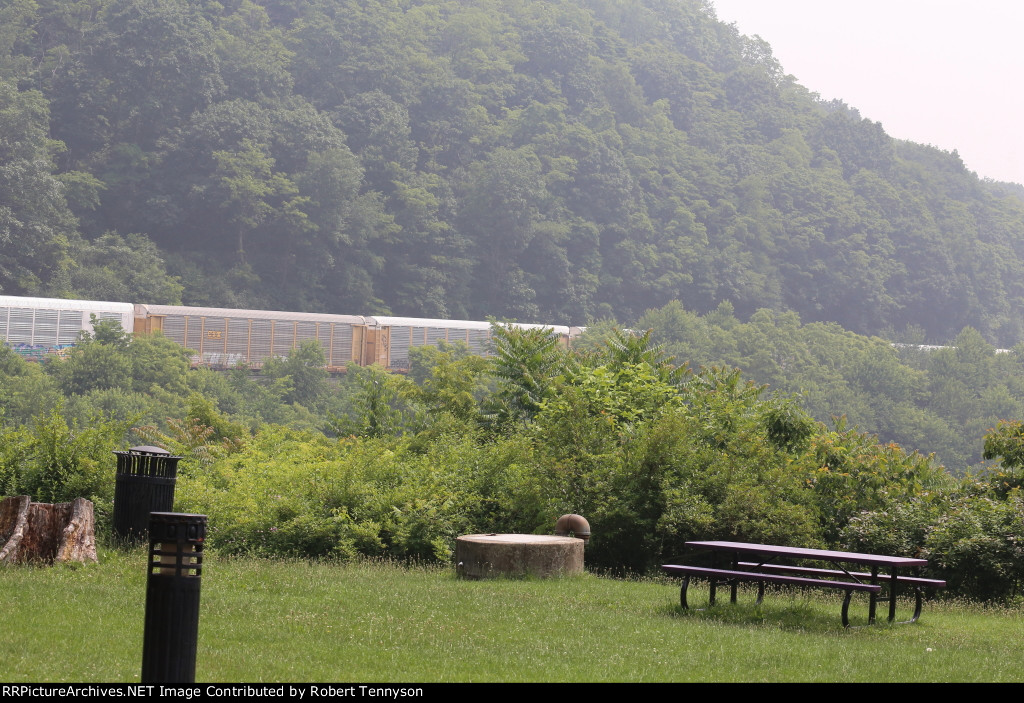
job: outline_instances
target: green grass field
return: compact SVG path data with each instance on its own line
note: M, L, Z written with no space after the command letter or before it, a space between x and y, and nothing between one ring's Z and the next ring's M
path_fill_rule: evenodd
M451 570L377 563L340 564L207 558L204 568L196 677L199 682L242 682L741 681L1023 681L1020 644L1024 639L1023 612L948 601L928 603L918 624L842 629L839 615L841 595L830 592L769 594L763 606L722 604L711 611L684 613L679 609L677 584L659 580L620 580L589 575L558 580L457 581ZM102 551L100 565L0 568L0 609L4 624L0 647L0 679L4 682L139 682L146 577L144 552ZM866 597L854 613L864 622Z

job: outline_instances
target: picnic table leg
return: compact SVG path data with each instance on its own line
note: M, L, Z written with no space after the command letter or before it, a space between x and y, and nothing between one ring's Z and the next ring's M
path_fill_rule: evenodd
M914 594L915 602L913 615L909 620L903 621L895 621L894 616L890 616L890 622L896 622L899 624L910 624L916 622L920 617L923 607L923 590L920 586L914 585ZM893 602L895 599L893 596Z
M690 579L690 575L685 575L682 580L680 592L680 605L684 610L688 610L689 606L687 600L687 592ZM712 579L709 582L709 607L713 606L715 603L716 590L717 582Z
M894 567L891 570L889 590L889 610L888 621L891 623L895 621L896 613L896 602L898 582L898 568Z
M733 580L729 582L729 603L736 606L736 588L739 584L739 581ZM733 571L739 571L739 555L734 553L729 558L729 568Z
M889 616L889 622L896 622L896 624L910 624L914 623L920 618L923 607L923 590L920 586L914 585L914 594L915 602L913 615L909 620L903 621L895 621L893 616ZM847 590L842 609L842 619L844 627L849 628L848 608L853 592ZM894 611L891 604L895 602L895 598L890 591L890 611ZM869 625L874 623L874 618L869 616ZM874 593L870 597L875 598Z
M874 624L876 616L877 605L878 597L876 593L871 593L869 597L869 616L868 620L869 624ZM871 584L877 585L878 581L878 566L872 566L871 573Z
M896 622L896 604L898 577L896 568L894 568L888 583L889 587L889 612L888 621L891 623ZM920 586L914 585L914 612L911 618L906 621L899 621L899 624L908 624L916 622L920 617L923 607L923 590Z
M685 575L682 580L680 591L680 605L685 610L690 609L687 600L687 593L690 580L690 575ZM715 604L717 586L719 582L713 579L709 579L709 608ZM755 603L756 607L762 604L765 591L765 583L759 580L757 598ZM732 603L736 604L736 588L738 584L737 580L730 581L732 589Z
M919 586L915 586L915 610L911 619L906 622L912 623L917 621L921 614L923 603L923 591Z
M736 580L731 581L730 598L730 602L735 605L737 603L738 581ZM732 561L730 568L735 571L739 569L738 563L739 561L739 554L733 554Z
M845 628L849 628L850 624L848 614L849 606L852 598L853 592L852 590L846 590L841 612L842 618L842 623Z

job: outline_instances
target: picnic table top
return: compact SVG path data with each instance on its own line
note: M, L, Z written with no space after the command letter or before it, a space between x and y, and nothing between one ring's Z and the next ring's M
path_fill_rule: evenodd
M905 567L926 566L928 562L924 559L861 553L803 548L725 541L688 541L685 546L708 550L767 556L778 556L836 562L845 562L894 567Z

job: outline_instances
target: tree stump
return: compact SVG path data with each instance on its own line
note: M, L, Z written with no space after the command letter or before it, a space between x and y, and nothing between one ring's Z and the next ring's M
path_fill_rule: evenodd
M67 503L49 504L32 502L30 496L17 496L0 500L0 563L40 562L44 563L97 561L94 531L94 511L92 502L82 498Z
M456 543L456 562L458 575L464 578L475 579L499 576L521 576L530 575L542 578L559 575L577 574L583 572L584 543L582 539L556 536L516 534L479 534L458 537Z

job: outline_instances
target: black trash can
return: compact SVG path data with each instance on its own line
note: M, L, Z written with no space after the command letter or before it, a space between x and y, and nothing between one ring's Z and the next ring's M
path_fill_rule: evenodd
M153 446L140 446L124 451L113 452L117 457L117 467L113 513L113 524L115 535L127 541L141 541L146 540L151 512L171 512L173 507L177 465L182 457L172 455L166 450Z

